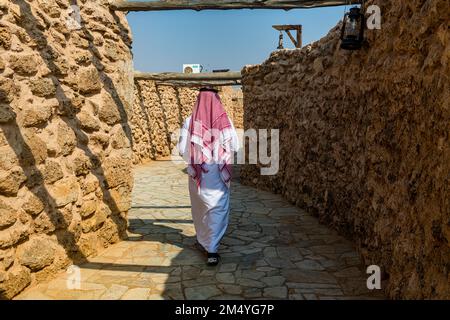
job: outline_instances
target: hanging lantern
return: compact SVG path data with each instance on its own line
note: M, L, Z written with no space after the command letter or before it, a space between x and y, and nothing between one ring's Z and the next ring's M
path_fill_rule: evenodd
M361 9L357 7L352 7L349 12L345 14L342 28L341 37L341 48L347 50L359 50L362 46L364 38L364 30L365 18L363 14L361 13Z
M277 49L279 50L284 49L283 42L283 35L282 31L280 31L279 40L278 48Z

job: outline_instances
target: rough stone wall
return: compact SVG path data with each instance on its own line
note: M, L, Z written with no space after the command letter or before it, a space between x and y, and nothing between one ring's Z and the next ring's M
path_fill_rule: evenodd
M29 285L46 278L68 266L72 261L81 262L102 248L120 240L126 229L126 213L129 208L132 183L132 162L131 137L127 116L133 101L132 59L130 51L131 42L124 14L110 12L106 0L89 1L49 0L0 0L0 298L11 298ZM73 29L74 24L67 24L70 4L77 4L81 9L81 28Z
M326 222L356 240L367 264L377 264L384 270L388 295L393 298L450 298L450 108L449 67L450 49L448 19L450 15L450 7L447 0L398 0L394 1L368 1L382 8L382 30L368 32L369 46L358 52L346 52L339 49L339 29L335 28L323 39L303 49L277 51L262 65L245 67L244 75L245 128L280 128L280 172L275 176L268 177L260 176L258 166L246 166L241 173L241 178L245 183L280 193L299 206L308 208Z
M235 89L231 87L222 87L220 93L221 99L227 112L227 113L232 120L233 124L236 128L243 128L243 117L244 111L243 113L244 108L243 103L243 92L239 89Z
M143 80L135 80L135 97L132 114L130 118L133 135L134 164L169 156L177 141L172 141L172 134L176 132L182 126L183 122L192 112L198 94L198 90L185 87L178 87L157 84L153 81ZM242 91L234 89L230 87L221 87L219 94L226 110L228 114L237 128L243 127L243 116Z

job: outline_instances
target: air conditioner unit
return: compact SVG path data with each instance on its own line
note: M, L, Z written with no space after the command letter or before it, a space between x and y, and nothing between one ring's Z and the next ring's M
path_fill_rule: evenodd
M183 64L183 73L201 73L203 68L200 64Z

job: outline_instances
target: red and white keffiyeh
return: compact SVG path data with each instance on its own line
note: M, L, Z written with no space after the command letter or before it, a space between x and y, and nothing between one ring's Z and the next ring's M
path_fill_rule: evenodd
M219 165L221 177L225 184L229 187L232 176L232 170L231 166L232 152L231 148L232 140L232 125L217 93L212 91L201 91L198 96L197 101L192 116L189 129L190 143L190 167L191 176L197 183L197 185L200 189L202 172L207 172L205 163L215 163Z

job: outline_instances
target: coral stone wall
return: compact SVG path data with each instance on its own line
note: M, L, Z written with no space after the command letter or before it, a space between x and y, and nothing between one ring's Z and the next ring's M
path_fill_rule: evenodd
M286 198L318 215L323 222L330 224L356 241L368 265L375 264L382 268L386 280L383 284L391 298L450 298L450 91L449 82L450 68L449 3L445 0L426 1L410 0L368 1L368 5L377 4L382 8L382 29L368 32L369 47L357 52L346 52L339 49L339 29L335 28L323 39L303 49L277 51L261 65L244 68L245 128L280 128L280 172L274 176L261 176L257 166L246 166L241 173L242 182L283 194Z
M130 132L127 113L131 111L133 96L132 59L130 51L131 42L126 21L122 13L113 14L108 8L108 1L30 0L0 0L0 298L11 298L29 285L46 278L61 270L74 261L80 262L100 249L120 240L126 229L126 213L130 206L132 154ZM81 20L77 20L77 10L71 10L71 3L81 7Z
M243 128L243 116L244 112L243 97L243 93L241 89L235 89L231 87L222 87L220 94L222 102L230 118L233 122L233 125L237 128Z
M146 161L168 156L170 155L177 141L172 134L177 132L181 127L185 119L191 114L197 98L198 90L185 87L178 87L157 84L153 81L143 80L135 80L135 98L133 106L133 112L130 119L133 135L133 139L134 163L141 163ZM243 127L243 112L242 91L228 87L221 87L219 93L223 104L234 124L238 128Z

